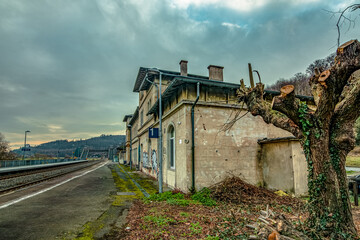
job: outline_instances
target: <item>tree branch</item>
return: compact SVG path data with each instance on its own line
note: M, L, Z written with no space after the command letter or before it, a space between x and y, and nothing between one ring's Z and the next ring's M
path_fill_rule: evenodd
M291 133L300 140L303 136L302 132L297 124L287 116L280 112L272 109L271 104L267 102L263 99L263 92L264 84L258 84L253 88L249 88L241 87L237 92L240 101L244 101L252 115L257 116L257 115L261 116L266 123L270 123L278 127Z
M284 114L292 120L296 125L300 126L299 112L299 108L300 100L295 97L294 85L286 85L280 89L281 94L280 95L273 98L272 105L271 104L272 109L280 112Z
M344 15L346 11L348 11L350 8L350 11L354 11L360 8L360 4L352 4L344 9L343 11L339 12L340 14L336 25L338 33L337 44L338 48L340 44L340 38L341 34L340 27L342 18L349 21L350 23L354 20L352 20Z

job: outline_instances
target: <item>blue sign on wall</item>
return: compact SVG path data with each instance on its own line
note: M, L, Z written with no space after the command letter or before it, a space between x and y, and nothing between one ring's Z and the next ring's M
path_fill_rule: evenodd
M149 128L149 138L158 138L159 136L159 129L157 128Z

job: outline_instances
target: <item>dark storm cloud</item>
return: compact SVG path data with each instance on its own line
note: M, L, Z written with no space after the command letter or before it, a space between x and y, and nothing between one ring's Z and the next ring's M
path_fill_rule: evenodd
M118 133L125 128L121 122L124 115L134 112L137 102L137 95L131 91L139 66L178 70L177 62L182 59L189 60L189 72L206 75L209 63L225 66L225 81L236 82L241 78L246 78L247 63L251 62L261 73L266 83L274 82L281 77L289 77L295 73L304 70L313 60L326 56L335 50L336 36L335 21L322 9L335 10L342 6L336 1L299 3L288 1L270 1L258 7L245 11L240 11L221 4L188 5L186 9L176 6L170 1L114 1L108 0L90 1L44 1L4 1L0 2L0 108L0 130L13 143L21 142L24 129L32 129L31 137L34 142L66 138L83 138L103 133L110 134ZM353 30L346 37L357 37Z

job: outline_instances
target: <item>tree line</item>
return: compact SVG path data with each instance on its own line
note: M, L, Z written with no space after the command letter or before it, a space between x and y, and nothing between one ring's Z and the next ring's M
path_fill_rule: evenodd
M9 146L9 144L5 139L4 135L1 132L0 135L0 160L12 160L16 159L16 154L12 152Z

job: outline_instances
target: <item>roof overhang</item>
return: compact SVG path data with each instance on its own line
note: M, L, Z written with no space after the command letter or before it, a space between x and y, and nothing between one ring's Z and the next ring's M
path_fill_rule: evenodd
M206 86L227 89L231 89L235 90L240 88L240 84L237 84L219 81L202 78L193 78L183 77L179 76L174 79L167 88L162 94L161 98L163 103L169 100L178 89L178 87L184 84L194 84L200 83L200 86ZM264 98L271 99L275 96L280 95L280 91L264 90ZM158 114L159 108L159 101L158 99L148 112L147 115L154 114ZM308 103L314 103L313 97L309 96L296 95L301 101L305 101Z
M139 113L139 107L137 107L129 123L130 125L134 125L133 124L138 117Z
M140 67L139 70L136 80L134 85L133 92L139 92L144 90L148 90L153 82L154 82L155 76L158 76L160 72L165 79L169 80L172 80L173 78L180 77L186 77L180 75L180 72L176 72L172 71L157 69L156 70L157 73L154 74L152 68L148 68ZM206 80L208 80L208 77L201 76L192 74L188 74L187 78L196 78ZM144 79L147 78L147 80Z
M162 98L162 102L168 101L178 89L178 87L184 84L192 84L196 85L198 82L202 86L207 86L220 88L229 89L235 89L233 90L240 88L240 85L238 84L223 82L214 80L210 80L205 78L196 78L180 77L180 76L175 78L163 93L161 97ZM159 100L157 100L155 104L152 107L147 114L147 115L152 114L157 114L158 112L159 104Z
M130 117L131 119L133 115L131 114L127 115L125 115L123 119L123 122L127 122L127 121Z

